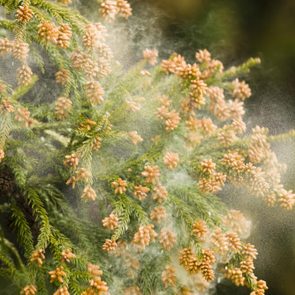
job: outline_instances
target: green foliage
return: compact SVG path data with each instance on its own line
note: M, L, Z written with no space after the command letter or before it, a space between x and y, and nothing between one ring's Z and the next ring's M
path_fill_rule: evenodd
M210 103L206 100L203 107L186 113L184 104L185 98L191 95L191 86L195 81L191 72L184 78L179 75L166 75L161 66L149 67L146 61L140 61L129 69L114 64L112 74L98 80L104 88L105 104L94 104L87 93L87 83L97 82L98 76L85 72L97 56L95 51L83 45L88 22L79 12L51 1L33 0L24 2L0 0L0 5L6 8L11 17L22 3L29 5L35 17L28 23L10 19L0 20L0 28L29 44L33 64L41 73L40 77L32 76L29 82L15 88L15 83L0 83L6 86L1 92L0 147L5 156L0 165L0 178L4 185L0 189L4 204L1 208L1 216L7 216L14 235L8 233L3 222L0 245L1 274L20 289L29 284L36 285L40 294L50 294L59 287L66 287L71 294L81 294L93 283L91 273L87 268L88 263L99 264L103 272L103 277L110 287L110 291L122 295L112 283L125 271L128 276L128 266L124 265L124 254L138 257L137 278L125 277L121 281L122 286L138 284L143 294L153 294L157 292L172 293L172 289L164 290L161 275L166 264L173 263L182 248L191 247L196 253L197 259L202 259L202 241L191 234L196 221L203 220L212 232L219 227L226 232L223 220L228 211L214 191L208 192L202 191L197 181L208 176L200 170L200 161L210 158L218 163L217 169L231 176L228 167L222 166L222 158L226 152L237 150L246 155L252 138L245 135L228 144L221 144L218 132L230 127L214 119L216 131L210 134L197 130L200 141L189 146L187 122L193 115L196 120L207 117L210 110ZM147 252L137 251L132 242L140 229L145 229L153 223L150 211L157 206L163 206L168 212L168 220L149 229L159 232L164 228L173 228L179 237L171 253L158 242L150 246ZM228 94L232 92L232 79L247 72L260 61L250 59L240 66L220 72L221 64L204 80L206 87L220 87ZM73 34L69 46L62 48L42 37L38 32L39 24L47 20L57 26L65 23L70 25ZM106 239L127 244L122 253L115 253L123 259L122 268L115 257L103 250ZM168 95L171 100L164 110L182 118L170 131L161 113L163 95ZM69 76L63 88L47 85L55 71L62 69L69 70ZM181 160L175 173L168 168L163 157L171 149L178 153ZM48 284L48 272L62 266L66 274L63 281ZM153 199L155 189L160 183L168 189L168 194L159 205ZM104 219L112 213L118 218L118 226L112 231L101 225ZM158 168L161 174L151 181L146 180L143 172L148 166ZM52 102L56 97L69 98L70 106L62 110L62 116L58 117L58 101ZM80 52L87 54L80 69L74 66L71 57ZM133 191L137 185L144 185L149 196L140 200ZM139 145L133 145L129 131L137 131L145 140ZM123 192L113 189L119 179L127 182ZM38 98L40 89L48 91L48 96ZM132 111L131 103L139 104L140 112ZM238 259L232 261L227 265L234 266L242 261ZM200 69L206 71L208 65L200 64ZM180 292L181 284L175 284L176 292ZM69 258L64 254L69 251L75 255ZM141 71L149 69L149 75L142 75ZM251 280L248 285L256 286ZM167 109L171 107L171 113Z

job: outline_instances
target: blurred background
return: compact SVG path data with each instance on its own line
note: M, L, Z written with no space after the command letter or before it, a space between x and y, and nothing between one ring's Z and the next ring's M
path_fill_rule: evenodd
M236 65L250 57L261 57L262 65L246 78L252 89L253 96L246 103L247 112L246 121L250 128L256 125L262 125L268 127L273 135L295 127L295 0L158 0L130 0L135 14L127 23L128 38L132 39L133 52L138 58L142 49L146 47L155 47L159 49L161 57L165 58L174 51L182 54L189 60L193 60L196 49L206 48L212 52L213 56L222 60L226 66ZM247 217L251 219L253 224L252 235L249 240L257 246L259 253L257 263L256 274L267 281L269 286L268 295L294 295L295 269L295 212L287 212L278 208L267 208L263 202L250 196L244 195L237 191L223 197L230 207L243 211ZM288 189L295 189L295 143L287 142L274 145L281 161L287 163L289 167L284 179ZM221 282L213 294L249 294L248 290L234 287L229 283Z

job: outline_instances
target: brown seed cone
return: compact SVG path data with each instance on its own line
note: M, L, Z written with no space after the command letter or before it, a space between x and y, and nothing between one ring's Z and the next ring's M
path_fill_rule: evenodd
M166 266L164 271L162 273L162 281L164 285L165 288L168 288L170 286L175 286L176 284L176 271L174 267L170 265Z
M70 25L66 24L62 24L58 29L57 45L62 48L67 48L69 47L72 35L72 29Z
M274 207L277 202L277 198L275 193L270 193L264 197L264 199L266 203L269 207Z
M137 131L132 131L128 132L129 137L131 141L134 145L136 145L143 141L143 138L139 135Z
M102 279L100 277L96 277L90 281L90 285L98 291L98 293L96 292L93 294L99 294L103 295L104 294L108 291L108 287L106 282L102 281Z
M95 151L99 150L101 146L101 138L98 136L96 136L93 140L92 145L92 149Z
M37 294L37 289L35 285L28 285L24 287L21 291L21 295L33 295Z
M253 260L256 259L257 255L258 255L258 251L256 250L255 246L249 243L245 244L244 243L242 250L242 254L253 259Z
M115 214L111 213L110 215L102 220L102 223L105 228L112 230L116 229L118 226L119 219L118 218Z
M134 187L134 196L141 201L142 201L146 198L148 193L150 190L149 188L141 185L138 185Z
M230 268L232 269L227 269L225 274L226 278L230 279L236 286L244 286L245 282L245 277L244 279L243 274L241 270L242 269L236 268Z
M78 70L82 70L88 56L78 51L76 51L72 53L71 58L71 64L74 69Z
M47 42L51 42L56 43L58 35L58 30L53 23L46 21L44 22L39 24L38 29L38 33L40 38Z
M20 40L16 40L13 45L12 52L12 53L14 57L22 62L24 62L27 58L29 51L29 45L26 43Z
M81 194L81 199L83 199L87 201L93 201L95 200L97 196L95 190L89 185L87 185L84 189L82 195Z
M160 184L156 185L158 186L155 186L153 193L153 200L154 200L159 203L160 203L164 202L167 198L168 197L168 193L166 188Z
M155 221L153 222L158 222L158 223L164 219L166 218L166 211L164 207L159 207L161 206L157 207L156 207L151 211L150 216L151 220Z
M125 0L117 0L116 6L117 4L117 9L118 13L123 17L126 18L126 19L132 15L132 9L129 3Z
M193 259L193 254L192 249L188 248L185 248L181 250L179 254L179 261L180 265L184 266L187 269L191 260Z
M249 257L244 260L240 262L240 268L243 273L248 274L253 274L253 270L255 269L253 261L253 259Z
M66 69L60 69L55 75L55 79L57 83L63 85L63 86L67 84L70 78L70 72Z
M99 64L97 66L97 76L100 78L106 77L111 71L111 67L109 62L105 60L101 59L99 62Z
M196 92L191 92L190 95L189 100L190 98L190 103L191 107L192 107L196 109L200 109L204 104L205 106L206 101L205 97L201 94Z
M85 31L83 37L83 44L85 48L93 49L97 44L98 35L98 31L95 25L94 24L90 24L86 26Z
M112 0L104 0L101 4L100 9L99 11L103 18L107 19L108 20L113 20L118 12L117 9L116 1Z
M96 122L90 119L85 119L84 121L80 123L79 130L83 132L87 132L91 130L93 130L93 129L97 124Z
M172 249L176 242L176 234L170 230L164 229L162 229L159 236L159 241L163 248L168 251Z
M13 42L12 42L8 39L6 38L2 38L4 39L0 39L0 55L2 55L10 53L13 47Z
M256 286L257 288L263 290L267 290L268 288L266 282L263 280L258 280Z
M64 277L66 277L66 271L65 273L64 268L65 267L62 266L58 267L54 270L48 272L50 276L50 282L52 283L56 281L62 284L64 281Z
M33 12L30 8L30 7L26 5L21 5L23 6L19 6L18 10L17 8L16 16L18 21L24 23L29 22L32 18L33 16Z
M87 266L87 270L90 275L94 277L100 277L103 273L99 266L94 264L88 263Z
M119 177L117 180L112 182L111 185L114 190L115 194L124 194L122 193L126 192L127 188L127 181L126 181Z
M228 250L228 242L226 237L222 230L219 228L217 228L213 233L211 237L211 241L214 246L214 251L219 254L226 254L226 253Z
M244 81L240 81L237 79L235 79L232 83L233 90L232 93L233 97L237 99L244 100L250 97L251 95L251 90L248 84Z
M71 249L66 249L62 251L62 261L70 262L72 260L76 258L76 256L72 251Z
M103 43L98 43L96 47L96 52L99 57L99 60L102 61L110 61L113 57L113 53L111 49L107 44Z
M99 82L95 81L91 81L91 82L86 83L85 88L86 95L90 102L90 103L94 105L103 103L104 97L103 99L104 91L102 87Z
M197 61L201 63L209 63L211 60L211 53L206 49L202 50L198 50L200 51L196 52L195 56Z
M295 204L295 195L292 190L287 191L284 189L280 192L278 201L279 201L281 207L287 210L292 210Z
M230 249L235 252L239 252L240 251L242 247L240 239L236 233L232 232L231 233L227 233L226 235L228 242L229 249Z
M117 248L117 244L116 241L108 239L107 239L103 245L102 249L107 252L109 252L113 251Z
M98 76L99 74L101 64L99 64L100 62L94 60L89 56L86 55L84 62L83 68L82 69L87 77L91 78L92 79Z
M26 128L27 127L30 127L34 122L35 124L35 120L30 117L30 111L26 108L18 108L15 113L15 119L16 121L25 123Z
M196 64L190 65L192 64L187 64L182 70L182 72L180 74L183 79L187 79L192 80L199 79L201 75L201 73L199 68Z
M188 266L185 268L192 274L193 274L197 273L200 269L200 264L196 257L192 257L189 261Z
M209 249L204 249L206 250L202 250L202 261L206 261L211 264L214 264L216 260L214 253Z
M60 287L60 289L59 287L55 293L52 294L55 295L70 295L70 294L67 287Z
M154 230L154 225L150 224L145 226L140 226L137 232L134 235L132 243L137 246L142 249L143 249L147 246L153 241L154 241L157 236L157 234Z
M206 224L203 220L198 220L193 224L193 228L192 231L194 235L200 239L203 239L208 230Z
M177 128L179 124L181 119L179 115L179 113L174 110L171 111L166 113L165 116L165 130L168 131L172 131Z
M165 155L163 160L165 165L170 169L172 170L176 168L179 162L179 154L177 153L171 152L167 152Z
M44 251L42 250L35 250L32 254L30 260L32 262L36 262L40 268L42 266L45 259Z
M211 263L210 263L207 261L202 261L201 265L200 266L201 271L203 276L207 281L211 281L214 280L214 273Z
M17 78L18 84L22 86L25 86L29 85L32 80L33 74L31 68L27 65L22 65L17 71Z
M79 163L79 159L77 155L74 153L70 154L72 155L67 155L65 156L64 165L72 168L76 168L77 167Z
M65 119L69 114L72 108L72 101L68 98L64 97L60 97L56 100L55 105L55 111L56 117L60 120Z
M213 159L205 159L207 160L203 160L200 164L202 173L209 175L213 174L215 170L216 166L216 164L211 160Z
M143 177L144 176L147 183L155 183L158 179L160 176L160 170L158 166L153 166L147 165L146 167L145 165L144 171L141 173Z

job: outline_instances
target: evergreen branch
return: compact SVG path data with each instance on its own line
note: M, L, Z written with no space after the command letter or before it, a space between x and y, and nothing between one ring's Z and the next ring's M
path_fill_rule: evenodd
M34 75L31 80L29 84L22 86L20 86L16 89L14 91L11 97L12 100L18 100L26 94L35 84L38 80L38 77L35 75Z
M28 259L33 251L34 248L33 243L33 238L30 226L29 225L24 214L21 210L20 208L15 205L14 204L11 208L11 216L14 220L12 225L16 228L18 241L22 246L24 250L25 256Z
M230 68L222 74L222 79L229 79L233 78L237 76L241 76L241 75L249 73L251 68L260 64L261 62L262 61L258 58L251 58L247 60L247 61L240 65L236 67L232 67Z
M77 12L72 9L71 10L59 4L53 3L48 1L40 0L32 0L30 5L32 5L46 11L47 13L57 19L60 23L64 21L69 23L76 28L80 27L81 23L84 24L89 22Z
M33 211L33 214L37 221L39 221L41 224L39 231L38 242L36 248L39 249L46 249L47 246L50 240L52 234L51 229L51 227L47 213L43 206L43 202L42 202L38 193L34 188L27 188L25 192L26 199L28 203L31 207Z
M288 131L288 132L276 135L270 136L268 138L270 142L282 142L292 140L295 138L295 130L292 130Z
M15 32L17 23L14 21L9 20L5 19L0 19L0 28L13 32ZM1 5L1 1L0 3Z
M147 214L142 207L130 198L124 195L123 195L117 200L112 202L114 208L114 212L119 218L119 226L115 231L112 237L112 239L116 240L118 239L128 230L130 221L130 217L133 215L137 217L139 224L147 224L149 221Z
M12 124L11 116L8 114L0 112L1 115L0 120L0 147L4 147L5 144L13 127L13 122Z
M18 263L21 271L24 272L25 272L25 267L23 262L18 251L12 243L8 240L4 238L2 238L2 241L5 246L12 252Z

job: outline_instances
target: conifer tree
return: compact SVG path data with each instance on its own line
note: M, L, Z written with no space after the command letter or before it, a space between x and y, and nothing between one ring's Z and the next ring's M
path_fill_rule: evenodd
M250 229L249 222L240 211L228 209L222 202L220 193L225 186L248 190L251 194L259 197L269 205L291 210L294 205L294 194L282 186L280 177L285 168L271 149L271 142L286 140L295 135L293 130L286 134L271 136L266 128L257 126L249 133L243 120L245 100L251 96L251 89L245 81L239 80L261 61L252 57L241 65L227 69L205 49L197 51L194 64L188 63L183 56L176 53L159 63L157 49L145 49L143 58L127 70L114 61L108 42L106 24L118 17L127 19L133 12L126 0L105 0L100 3L98 22L91 22L71 6L71 1L20 0L0 0L2 17L0 21L1 34L0 45L1 66L0 89L0 189L1 200L0 269L4 294L53 294L57 295L126 294L206 294L219 279L228 279L238 286L247 286L252 295L262 295L267 289L266 283L254 275L254 261L258 253L254 246L246 241Z

